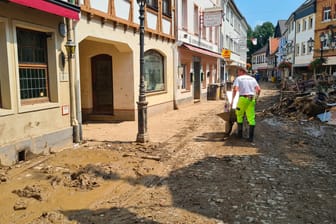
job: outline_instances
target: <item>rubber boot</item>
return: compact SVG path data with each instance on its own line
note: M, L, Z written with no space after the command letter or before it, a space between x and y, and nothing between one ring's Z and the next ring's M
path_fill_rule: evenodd
M238 138L242 138L243 134L243 124L242 123L238 123L238 135L237 133Z
M254 130L255 126L250 125L249 128L249 136L248 140L249 142L253 142L254 134Z

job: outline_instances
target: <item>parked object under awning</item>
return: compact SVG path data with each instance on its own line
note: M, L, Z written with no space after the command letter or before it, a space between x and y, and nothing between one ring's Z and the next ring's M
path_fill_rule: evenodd
M79 20L79 14L80 10L79 6L60 0L9 0L9 2L11 2L36 9L53 14L72 19L77 20Z
M218 58L222 58L221 54L217 53L204 49L200 48L184 43L185 44L181 45L192 51L196 52L210 56Z

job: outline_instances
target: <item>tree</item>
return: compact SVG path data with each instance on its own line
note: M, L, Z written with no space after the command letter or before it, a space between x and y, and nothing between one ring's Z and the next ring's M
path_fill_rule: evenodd
M269 39L269 37L273 37L275 28L271 22L265 22L261 25L257 25L252 32L250 26L247 32L248 41L247 44L248 50L249 48L248 55L248 59L251 59L251 55L256 51L265 46ZM254 46L251 39L253 38L257 38L257 44L255 45Z

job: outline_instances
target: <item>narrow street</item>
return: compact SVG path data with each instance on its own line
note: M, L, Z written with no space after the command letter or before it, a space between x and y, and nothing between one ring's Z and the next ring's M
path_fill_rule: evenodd
M291 120L268 113L267 109L279 100L279 92L272 83L262 83L262 94L257 105L257 122L254 146L246 140L238 140L234 134L227 137L224 133L224 121L216 115L223 111L223 101L210 101L190 106L149 119L149 133L151 142L147 144L138 144L134 142L136 131L135 123L123 124L88 124L84 126L85 143L75 148L38 157L9 168L4 167L0 168L0 223L9 224L28 223L32 224L67 223L97 224L112 223L120 224L141 223L182 223L216 224L271 223L336 223L336 127L316 120L306 119Z

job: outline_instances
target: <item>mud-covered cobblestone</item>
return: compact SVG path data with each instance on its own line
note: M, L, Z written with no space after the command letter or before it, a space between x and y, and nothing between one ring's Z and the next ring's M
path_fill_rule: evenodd
M270 223L299 223L336 223L336 146L336 134L335 127L315 120L292 120L264 113L264 109L278 99L277 90L263 86L263 93L257 105L258 111L255 144L236 138L235 134L228 137L223 133L224 121L215 115L222 111L222 103L212 102L217 105L208 109L200 106L199 113L195 116L191 113L183 116L183 124L175 134L161 142L151 142L147 144L139 144L132 142L113 141L97 142L89 141L75 149L71 149L52 155L37 158L14 167L0 170L0 181L1 202L6 201L0 208L0 219L5 223L115 223L119 224L140 223L214 223L219 224ZM12 192L22 192L28 186L38 186L38 191L43 201ZM161 120L162 128L168 127Z

